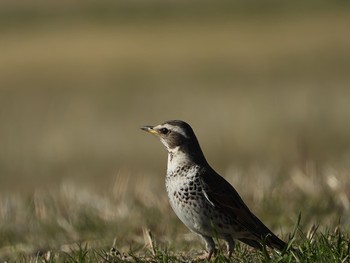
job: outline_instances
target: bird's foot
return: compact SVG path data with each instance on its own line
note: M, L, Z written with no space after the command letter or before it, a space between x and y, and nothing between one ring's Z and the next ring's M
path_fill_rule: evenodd
M205 253L196 257L196 261L203 261L207 259L208 259L208 253Z
M204 253L203 254L198 256L196 259L196 260L201 261L208 260L209 262L213 255L215 256L217 254L217 250L215 248L214 250Z

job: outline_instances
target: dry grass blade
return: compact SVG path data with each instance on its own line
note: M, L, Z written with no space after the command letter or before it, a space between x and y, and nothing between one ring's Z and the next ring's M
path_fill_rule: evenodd
M145 247L148 247L151 251L154 257L156 254L156 252L154 242L152 236L151 230L149 228L145 227L143 227L143 234L145 243Z

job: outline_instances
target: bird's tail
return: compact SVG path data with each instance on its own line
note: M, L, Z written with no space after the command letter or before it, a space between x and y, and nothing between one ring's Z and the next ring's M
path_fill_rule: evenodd
M256 235L258 235L261 242L271 248L281 251L285 250L287 247L287 243L286 243L279 238L267 227L255 216L254 216L257 226L258 226L258 230L256 231Z
M280 251L283 251L287 246L287 244L271 232L269 233L268 233L264 239L264 241L266 244L268 246L272 248L276 249Z
M244 243L252 247L259 249L263 249L263 244L270 247L271 248L276 249L280 251L283 251L287 246L287 244L271 232L264 237L261 237L260 240L262 241L253 240L255 239L240 238L239 240Z

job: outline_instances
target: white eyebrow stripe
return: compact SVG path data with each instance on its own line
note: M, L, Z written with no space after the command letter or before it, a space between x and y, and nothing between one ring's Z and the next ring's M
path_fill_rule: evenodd
M184 130L177 126L173 126L168 124L165 124L164 127L168 129L178 133L182 135L186 138L188 138L187 134L184 131Z

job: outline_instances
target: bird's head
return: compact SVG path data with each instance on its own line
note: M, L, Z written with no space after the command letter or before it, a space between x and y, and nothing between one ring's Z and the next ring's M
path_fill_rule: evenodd
M166 147L169 153L172 153L180 150L181 151L196 159L200 158L204 158L203 154L200 147L197 139L190 125L183 121L179 120L171 120L155 126L145 126L141 128L141 129L146 131L157 136L165 147Z

